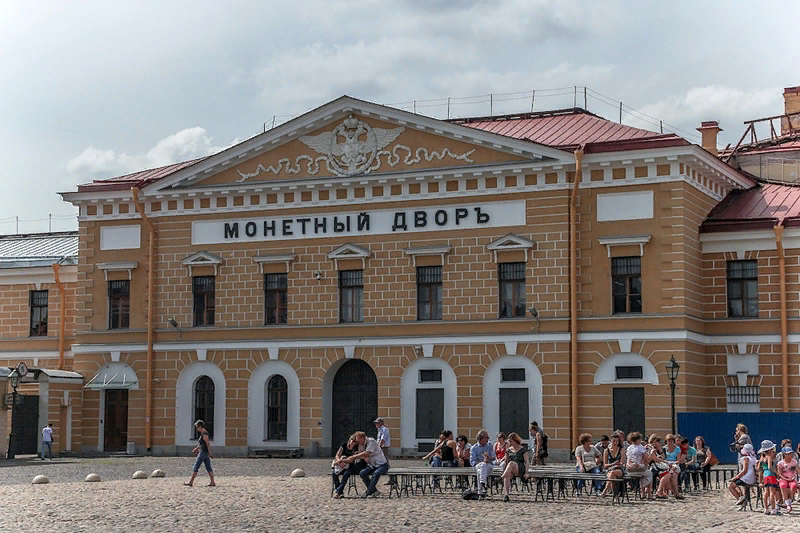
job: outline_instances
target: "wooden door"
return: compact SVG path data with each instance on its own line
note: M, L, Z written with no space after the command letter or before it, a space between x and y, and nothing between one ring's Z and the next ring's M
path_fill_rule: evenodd
M128 422L128 389L105 389L105 396L104 446L104 451L110 452L126 450Z
M499 431L509 434L513 432L517 433L522 439L528 434L529 415L529 388L499 388Z
M377 434L374 424L378 409L378 399L377 378L373 370L366 362L356 359L352 359L343 364L334 377L332 392L332 439L331 446L333 455L341 444L353 433L357 431L363 431L374 438Z
M12 420L12 427L13 439L12 441L13 453L17 455L26 454L37 454L42 428L39 427L39 396L17 393L17 404L14 409Z
M613 418L614 430L620 429L627 434L636 431L645 436L645 409L644 388L636 387L632 388L613 388Z
M444 388L421 388L416 390L416 439L436 439L444 429Z

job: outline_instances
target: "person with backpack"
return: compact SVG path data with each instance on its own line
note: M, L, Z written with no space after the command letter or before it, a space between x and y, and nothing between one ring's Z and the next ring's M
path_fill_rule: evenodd
M530 456L531 466L536 465L545 465L545 460L548 456L548 436L539 425L537 421L532 421L529 427L530 439L530 446L531 452Z

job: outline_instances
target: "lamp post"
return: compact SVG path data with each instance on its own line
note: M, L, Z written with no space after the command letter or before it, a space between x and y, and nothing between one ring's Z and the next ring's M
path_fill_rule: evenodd
M675 381L678 375L680 366L675 360L673 355L670 360L666 365L667 374L670 380L671 392L671 411L672 431L672 435L676 434L676 421L675 398Z
M8 441L7 459L14 459L15 455L13 451L13 432L15 424L15 418L17 398L17 389L20 379L20 375L16 368L8 375L13 392L12 393L12 408L11 426Z

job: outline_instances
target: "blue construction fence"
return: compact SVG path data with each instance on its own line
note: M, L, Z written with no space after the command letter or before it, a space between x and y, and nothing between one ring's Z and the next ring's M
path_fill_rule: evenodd
M729 446L733 441L733 433L737 424L741 423L746 425L756 451L758 450L762 440L771 440L779 447L781 440L787 438L791 439L795 448L800 440L800 413L719 413L700 412L696 413L677 413L677 428L679 434L690 439L692 446L695 436L703 436L707 444L722 463L735 463L737 459L736 454L730 451Z

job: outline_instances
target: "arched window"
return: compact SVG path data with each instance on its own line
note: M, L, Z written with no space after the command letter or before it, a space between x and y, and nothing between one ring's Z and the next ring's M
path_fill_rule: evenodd
M271 441L286 441L288 430L288 387L286 379L282 376L277 374L269 378L266 384L265 396L266 400L265 411L266 419L265 423L266 427L266 440Z
M194 399L193 410L194 416L191 422L193 424L198 420L203 420L206 428L209 434L209 439L213 439L214 435L214 391L215 389L213 380L208 375L203 375L196 380L194 388ZM199 433L193 429L194 439L199 439Z

